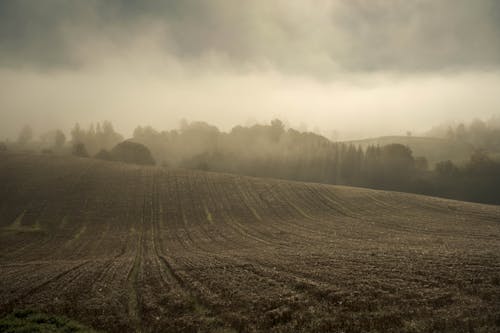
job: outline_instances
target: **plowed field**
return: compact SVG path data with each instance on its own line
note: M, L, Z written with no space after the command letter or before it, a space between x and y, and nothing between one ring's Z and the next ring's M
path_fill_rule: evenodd
M48 313L68 316L100 330L122 332L136 331L235 332L241 331L278 332L396 332L465 331L500 332L500 207L460 202L392 192L255 178L213 173L136 166L78 158L0 153L0 315L16 309L33 308Z

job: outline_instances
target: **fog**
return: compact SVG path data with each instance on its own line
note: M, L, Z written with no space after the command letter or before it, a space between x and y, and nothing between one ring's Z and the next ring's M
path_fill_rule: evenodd
M420 1L233 1L169 1L162 4L152 1L72 1L3 1L0 6L0 139L14 138L22 125L29 124L39 133L52 128L68 129L77 121L83 125L106 119L111 120L119 132L129 137L136 125L151 125L162 130L177 127L181 119L208 121L226 131L238 124L266 122L278 116L291 126L320 132L330 138L335 130L336 138L347 139L414 132L420 134L439 123L489 117L500 113L500 5L495 0L473 1L460 0Z

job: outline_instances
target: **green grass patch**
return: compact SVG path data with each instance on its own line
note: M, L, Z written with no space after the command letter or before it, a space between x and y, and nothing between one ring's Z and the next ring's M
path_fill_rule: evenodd
M74 234L73 238L68 240L65 244L66 247L70 246L72 244L76 241L85 233L87 227L88 226L84 225Z
M97 332L77 322L64 317L51 315L40 313L30 310L19 310L0 318L0 332L9 333L36 333L55 332L59 333L86 332Z
M37 222L33 225L23 225L22 223L23 217L24 219L25 212L22 212L16 219L13 223L8 226L3 228L3 230L7 231L16 232L41 232L42 230L41 226L40 226L39 222Z
M204 205L204 208L207 220L210 224L214 224L213 218L211 213L208 209L206 205Z
M78 232L74 235L73 240L78 240L82 234L86 231L87 226L85 224L84 226L80 228Z

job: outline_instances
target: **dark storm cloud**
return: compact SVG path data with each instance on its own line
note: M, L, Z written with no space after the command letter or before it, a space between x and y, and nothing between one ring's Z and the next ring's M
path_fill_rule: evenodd
M344 30L349 32L353 42L349 55L353 55L353 61L347 63L354 68L371 69L436 70L444 67L457 68L468 68L497 66L500 62L500 2L496 0L411 1L351 1L349 6L345 6L342 14L344 18Z
M0 60L2 65L12 66L19 65L56 66L66 65L71 62L67 53L67 41L63 31L65 24L72 22L72 24L82 24L89 19L88 15L78 10L79 6L68 2L60 1L35 2L31 1L7 1L0 1Z
M196 61L210 52L226 60L228 68L264 68L292 74L323 75L341 70L354 71L399 71L403 72L430 71L445 69L472 70L496 67L500 64L500 2L495 0L403 0L385 1L381 0L307 1L206 1L185 0L171 1L82 1L47 0L43 1L0 1L0 65L4 67L22 66L43 68L78 67L86 64L90 51L83 56L80 46L91 47L90 41L97 39L112 45L119 45L123 51L130 49L129 41L151 34L156 46L155 51L185 61ZM105 52L94 57L114 56ZM151 26L158 27L152 33Z

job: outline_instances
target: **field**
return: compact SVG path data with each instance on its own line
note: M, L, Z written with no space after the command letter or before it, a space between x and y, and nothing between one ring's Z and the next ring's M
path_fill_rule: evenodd
M177 332L254 332L500 332L500 206L489 206L393 192L256 178L214 173L137 166L68 157L0 153L0 315L6 315L15 309L31 309L74 319L96 329L114 332Z

